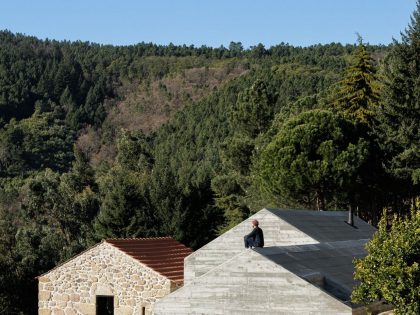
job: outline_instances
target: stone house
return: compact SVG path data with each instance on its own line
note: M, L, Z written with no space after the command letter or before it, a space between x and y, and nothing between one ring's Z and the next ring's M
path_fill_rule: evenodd
M369 309L351 302L350 297L353 287L356 283L353 278L353 259L363 257L367 254L364 245L372 236L376 229L359 218L354 217L354 226L347 224L348 213L343 211L319 211L276 209L263 209L257 213L185 258L184 277L185 286L157 301L154 307L154 313L158 315L175 314L324 314L370 314L377 314L381 310L388 310L389 306L378 303ZM265 248L244 249L243 236L251 231L250 221L257 218L264 233Z
M114 314L137 314L144 315L153 313L153 306L156 301L174 291L183 284L184 264L184 258L192 253L191 249L169 237L160 237L156 238L130 239L111 239L105 240L46 273L38 277L39 285L39 315L52 315L99 314L103 315Z

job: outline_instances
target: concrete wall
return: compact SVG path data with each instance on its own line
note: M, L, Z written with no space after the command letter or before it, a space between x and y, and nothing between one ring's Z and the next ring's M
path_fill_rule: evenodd
M250 314L321 314L325 315L352 314L352 309L330 295L282 267L269 260L254 250L242 249L239 254L200 277L191 280L189 284L170 294L155 304L155 314L239 314L243 315Z
M187 257L184 261L184 283L188 284L195 278L204 274L217 266L230 259L242 251L244 247L243 240L243 236L252 231L251 222L254 218L258 220L263 231L265 240L265 246L277 246L319 243L317 241L288 223L278 217L268 210L264 209L257 213L225 233Z
M39 278L39 315L73 315L77 314L94 315L96 311L96 295L114 295L115 315L141 314L142 307L146 307L146 314L152 314L153 306L156 300L168 294L176 288L171 281L147 267L142 265L126 254L106 242L105 241Z

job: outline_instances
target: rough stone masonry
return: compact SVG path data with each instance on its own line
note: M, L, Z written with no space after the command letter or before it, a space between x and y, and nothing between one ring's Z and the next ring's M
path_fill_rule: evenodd
M176 289L177 285L165 277L137 261L128 255L106 242L103 242L80 254L64 264L39 277L39 315L70 315L81 314L85 315L96 314L96 295L114 296L114 315L139 314L153 314L153 305L156 300L165 296Z

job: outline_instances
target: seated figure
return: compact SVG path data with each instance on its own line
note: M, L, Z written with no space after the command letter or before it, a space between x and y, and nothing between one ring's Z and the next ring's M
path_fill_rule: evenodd
M244 240L245 248L264 247L264 241L263 232L262 230L259 226L259 221L255 219L251 221L253 230L252 231L252 232L247 235L244 236Z

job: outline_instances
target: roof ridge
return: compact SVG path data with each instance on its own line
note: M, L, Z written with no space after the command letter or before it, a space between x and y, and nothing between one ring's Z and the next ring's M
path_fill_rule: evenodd
M135 238L111 238L103 239L103 241L112 241L125 240L123 241L132 240L145 240L162 239L171 239L176 241L176 240L169 236L165 236L161 237L153 237Z
M211 246L212 243L217 241L220 237L224 236L229 235L235 232L235 229L241 224L247 221L251 221L254 217L262 214L262 216L257 218L259 219L257 220L261 220L270 214L276 216L278 219L278 216L277 216L266 208L264 208L251 215L238 224L234 226L227 231L210 241L197 250L195 251L191 254L192 256L204 249L205 249L210 246ZM241 252L239 249L237 253ZM264 211L268 211L265 214Z

